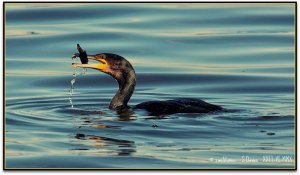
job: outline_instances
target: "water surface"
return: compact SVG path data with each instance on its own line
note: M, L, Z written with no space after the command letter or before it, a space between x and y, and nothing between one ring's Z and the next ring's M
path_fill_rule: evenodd
M50 4L42 3L38 4L6 3L6 16L5 31L6 45L5 70L6 88L5 97L6 109L5 148L6 168L294 168L294 112L295 108L294 81L294 49L294 4L287 4L142 4ZM162 116L150 116L144 111L135 111L131 114L119 114L108 109L109 102L117 89L117 83L109 76L94 70L88 70L86 74L77 76L72 100L74 107L69 104L69 93L73 70L71 57L76 51L77 42L91 54L109 52L118 54L128 59L133 65L137 74L137 84L135 92L130 101L131 106L149 100L165 100L180 97L193 97L200 98L210 103L217 104L234 111L205 114L177 114ZM83 70L77 69L78 74Z

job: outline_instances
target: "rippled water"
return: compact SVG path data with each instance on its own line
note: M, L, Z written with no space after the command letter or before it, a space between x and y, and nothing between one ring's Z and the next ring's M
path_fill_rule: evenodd
M6 168L294 168L294 84L294 38L294 4L154 4L44 4L21 4L6 3L5 7L6 13L5 33L6 43L6 69L5 73L6 85L6 109L5 148ZM144 111L136 111L132 114L119 114L108 109L109 102L117 89L117 85L113 78L94 70L87 70L86 75L77 75L72 101L73 109L69 102L69 93L73 70L71 56L75 52L77 42L91 54L109 52L118 54L128 59L133 65L137 74L137 86L130 103L132 105L149 100L172 99L178 97L196 97L234 111L205 114L176 114L164 116L150 116ZM77 73L83 70L77 69Z

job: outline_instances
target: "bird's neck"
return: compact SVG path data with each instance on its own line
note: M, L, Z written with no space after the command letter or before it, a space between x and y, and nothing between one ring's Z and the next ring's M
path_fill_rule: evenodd
M119 88L117 92L113 98L112 99L109 108L112 109L117 109L115 110L121 109L128 108L128 106L127 104L133 94L136 83L136 76L134 70L132 71L130 71L117 80L119 85Z

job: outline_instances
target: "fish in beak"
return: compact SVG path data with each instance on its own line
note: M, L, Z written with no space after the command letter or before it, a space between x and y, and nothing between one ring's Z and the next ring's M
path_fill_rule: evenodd
M76 63L72 63L73 68L74 67L89 68L96 69L103 72L107 69L107 61L104 59L106 58L105 55L101 54L93 55L87 55L86 51L81 48L79 44L77 44L77 47L78 53L75 53L72 57L72 59L79 57L81 61L82 64ZM90 58L91 61L92 60L98 61L100 63L88 63Z

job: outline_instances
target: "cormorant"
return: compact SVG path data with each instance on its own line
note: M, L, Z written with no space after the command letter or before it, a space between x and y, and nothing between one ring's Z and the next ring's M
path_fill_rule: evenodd
M119 88L117 92L110 102L109 108L113 110L120 110L129 109L128 103L134 91L136 83L136 75L134 69L128 60L118 55L110 53L102 53L94 55L87 55L85 51L80 48L78 43L77 48L79 52L74 54L72 58L80 57L83 64L76 63L72 63L72 67L90 68L95 69L110 75L115 79L116 79L119 85ZM210 104L202 100L194 98L179 98L171 100L163 101L152 101L144 102L132 107L134 109L144 109L153 115L164 115L178 113L205 113L218 111L222 111L224 109L217 105ZM100 63L88 63L88 59L95 60Z

